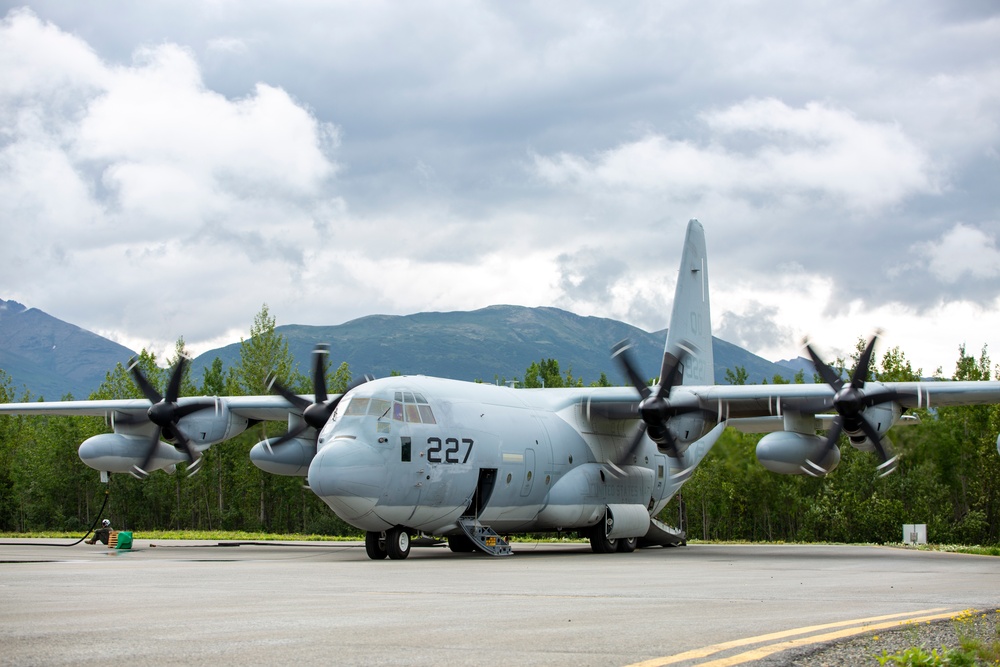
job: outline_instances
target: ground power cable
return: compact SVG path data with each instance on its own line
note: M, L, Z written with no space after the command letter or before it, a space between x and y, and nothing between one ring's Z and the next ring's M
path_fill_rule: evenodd
M76 541L68 544L45 542L0 542L0 546L46 546L69 547L75 546L85 540L95 529L103 514L104 510L107 505L110 493L110 483L105 490L105 496L101 508L96 515L93 523L86 533Z

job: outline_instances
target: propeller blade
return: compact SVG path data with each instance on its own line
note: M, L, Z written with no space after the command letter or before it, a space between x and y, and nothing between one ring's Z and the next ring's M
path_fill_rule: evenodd
M637 370L631 352L632 345L628 340L623 340L615 345L612 349L612 357L620 365L626 376L643 399L649 396L651 391L644 380L642 379Z
M138 357L134 357L130 360L129 371L133 377L134 382L146 398L152 403L158 403L164 399L159 393L148 381L142 373L138 366L139 362Z
M661 370L659 384L661 388L665 387L668 391L680 383L679 373L684 359L687 355L687 351L682 348L675 348L665 352L661 366Z
M295 438L296 438L309 428L308 424L303 422L280 437L273 443L270 442L270 438L265 440L265 447L269 453L273 455L273 448L281 445Z
M820 358L811 345L807 345L806 348L813 362L815 368L817 372L826 383L838 391L843 387L843 380Z
M182 406L177 404L187 359L180 356L171 374L165 396L161 396L139 369L138 359L134 357L130 363L129 370L138 388L152 404L147 411L146 418L157 426L146 448L142 464L133 466L133 475L141 479L148 477L150 467L155 457L159 441L162 436L164 428L168 428L174 439L185 453L189 463L193 465L200 460L200 454L179 426L179 421L190 414L216 406L213 400L196 400Z
M326 370L326 359L329 354L329 345L325 344L321 344L316 346L313 352L313 381L315 400L318 403L323 403L327 401L327 393L325 376Z
M828 434L825 446L822 451L818 463L807 458L806 463L813 470L803 467L804 472L813 476L824 476L830 471L819 463L825 462L833 449L837 446L837 442L843 430L843 418L839 415L834 419Z
M161 434L161 429L157 426L147 446L142 465L137 467L140 473L145 476L148 476L148 470L154 458Z
M184 368L186 361L184 356L179 356L178 360L170 377L165 398L168 403L176 403L179 396L181 384L183 378Z
M686 351L682 348L667 350L664 354L659 381L652 389L646 385L639 372L631 354L632 345L626 339L612 347L612 356L617 362L639 394L641 399L638 405L638 413L645 427L645 432L657 445L660 450L675 458L681 459L681 450L669 429L668 424L670 418L682 414L701 411L699 406L683 405L673 406L669 399L672 388L680 382L680 370ZM639 445L637 440L630 445L630 450Z
M880 335L877 331L869 340L861 354L851 376L850 384L846 386L833 370L821 360L810 345L806 346L818 372L835 392L830 404L838 414L831 429L822 457L824 461L846 424L852 435L860 430L873 445L882 464L878 465L879 476L885 476L895 470L898 457L893 454L889 438L882 438L878 431L863 415L866 408L896 401L909 395L876 385L870 393L865 392L875 345ZM807 461L808 465L824 474L826 470L812 461ZM811 470L802 467L807 473L814 474Z
M369 380L368 376L350 384L343 393L330 400L327 393L325 374L326 368L326 357L329 353L329 345L319 344L313 351L313 367L314 403L302 398L280 384L273 373L268 380L268 388L278 393L295 408L301 412L303 421L278 438L275 442L271 443L269 439L265 441L265 448L272 454L275 447L282 445L293 439L300 437L307 429L312 428L316 431L313 437L314 446L321 430L332 416L340 402L351 390Z
M189 465L199 458L199 454L190 440L186 436L176 423L174 429L175 439L179 441L180 444L187 456Z
M192 463L188 465L186 472L188 477L190 477L198 473L201 469L204 461L204 457L199 457Z
M313 404L302 398L282 385L278 382L276 376L272 374L268 377L267 385L268 389L276 391L290 403L295 407L303 411Z
M638 450L645 435L647 427L645 422L640 422L625 453L617 462L618 466L627 464L632 458Z
M882 439L878 432L864 417L859 415L860 426L862 431L873 444L880 459L884 463L889 459L888 455L882 443Z
M865 349L862 353L852 375L851 386L856 389L862 389L867 381L868 373L874 347L878 337L877 333L870 338L870 339Z

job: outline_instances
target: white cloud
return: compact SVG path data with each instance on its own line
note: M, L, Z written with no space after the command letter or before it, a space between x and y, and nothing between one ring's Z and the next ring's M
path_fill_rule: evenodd
M535 170L542 179L557 185L574 184L584 189L633 190L701 198L714 194L739 198L798 196L825 198L841 209L870 209L895 204L910 195L935 193L938 189L929 158L897 125L858 120L852 113L814 102L795 109L776 99L751 100L701 115L710 137L701 143L653 134L606 151L592 159L566 153L534 157Z
M91 303L112 319L121 318L140 336L158 337L182 327L186 310L200 310L191 297L204 291L220 315L230 306L232 289L274 293L274 275L286 287L302 261L301 248L314 239L318 226L312 214L323 215L332 199L324 189L338 168L329 155L339 140L337 128L319 120L280 88L261 83L247 96L232 100L206 87L192 51L171 43L139 48L128 66L105 63L84 43L25 10L10 13L0 25L0 62L10 74L0 84L0 218L6 220L0 258L0 284L13 286L29 300L37 299L48 284L64 285L58 296L47 298L48 307L72 308L85 290ZM203 317L196 326L186 325L189 337L211 337L213 324ZM211 242L220 235L226 239L222 246ZM136 292L156 296L136 300Z
M919 0L908 12L886 2L731 4L637 2L612 8L593 1L522 4L421 2L403 6L382 3L113 1L98 14L58 0L40 0L0 22L0 298L13 298L83 326L169 349L179 333L193 346L245 329L265 300L282 323L328 324L376 312L462 309L502 302L556 306L657 329L666 325L684 221L695 216L706 225L712 266L713 306L751 339L781 338L766 352L790 357L804 333L829 337L819 344L846 349L877 325L934 344L926 332L955 336L954 322L983 331L996 309L996 173L1000 144L1000 18L995 10ZM986 237L955 229L956 220ZM774 325L751 336L764 319Z
M997 239L974 227L958 223L936 240L918 244L914 248L915 253L925 260L927 270L944 282L952 284L964 279L988 279L1000 277L1000 250L997 246Z

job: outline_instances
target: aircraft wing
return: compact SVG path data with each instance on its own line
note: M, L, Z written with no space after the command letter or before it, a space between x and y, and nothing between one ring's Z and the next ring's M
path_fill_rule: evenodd
M783 414L790 412L816 416L816 430L829 430L836 415L832 407L833 389L825 384L776 384L772 385L736 385L678 386L670 394L671 404L691 408L696 406L716 419L745 432L763 433L784 430ZM993 404L1000 403L1000 381L931 381L930 382L866 383L866 391L893 392L900 406L911 409ZM621 387L590 391L581 404L587 418L597 417L614 420L640 420L638 399L630 397ZM904 414L897 425L919 424L919 417Z
M788 384L784 385L719 385L699 387L678 387L680 393L690 392L698 397L701 408L715 412L723 419L759 417L781 414L786 410L816 413L820 410L808 409L819 400L833 398L833 389L824 384ZM866 392L881 391L894 392L897 396L896 401L902 406L910 409L993 404L1000 403L1000 381L932 381L928 382L870 382L865 385Z
M121 399L117 400L89 400L21 403L0 403L0 414L52 415L57 416L89 416L108 417L114 413L130 415L145 415L151 405L147 399ZM240 396L208 397L218 403L219 407L225 406L234 414L251 420L262 421L285 421L290 413L300 413L281 396L265 395L263 396ZM183 397L178 399L178 405L182 406L188 403L204 402L207 397ZM311 394L301 396L311 403L315 399Z

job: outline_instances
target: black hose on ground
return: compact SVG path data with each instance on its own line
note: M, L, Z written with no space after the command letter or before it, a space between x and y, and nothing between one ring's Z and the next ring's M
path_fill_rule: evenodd
M95 517L94 522L85 534L76 541L68 544L41 543L39 542L0 542L1 546L52 546L69 547L77 545L86 539L94 530L98 521L100 521L109 498L110 490L110 479L105 490L105 496L101 508Z

